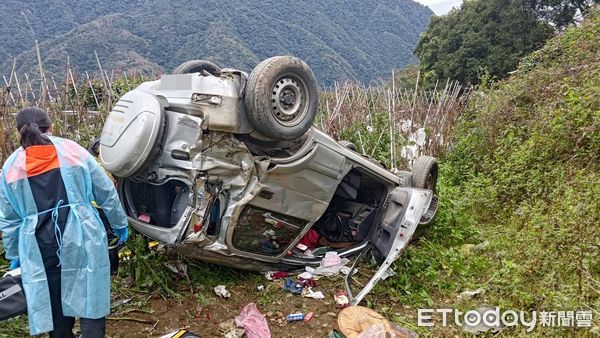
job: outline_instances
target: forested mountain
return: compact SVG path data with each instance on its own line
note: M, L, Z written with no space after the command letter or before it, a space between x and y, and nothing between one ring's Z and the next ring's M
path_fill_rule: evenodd
M410 0L330 0L326 1L312 0L269 0L257 2L239 0L217 1L118 0L102 2L91 0L5 0L0 5L0 72L7 73L14 57L19 71L37 72L33 35L39 40L46 71L63 74L67 57L77 69L93 71L97 69L94 50L96 50L105 68L158 70L169 71L179 64L190 59L209 59L221 65L249 71L261 60L272 55L291 54L305 59L312 67L322 84L331 84L334 80L355 79L367 82L390 73L394 69L415 61L412 53L421 32L425 30L432 12L426 7Z

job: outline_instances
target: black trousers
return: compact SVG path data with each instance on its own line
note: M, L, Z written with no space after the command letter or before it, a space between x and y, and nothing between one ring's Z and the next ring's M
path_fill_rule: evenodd
M75 318L71 317L67 317L63 315L61 300L61 279L60 268L58 268L46 271L50 294L54 331L50 332L49 334L51 338L74 338L73 329ZM105 327L106 319L103 317L98 319L92 319L80 318L81 338L103 338L105 335Z

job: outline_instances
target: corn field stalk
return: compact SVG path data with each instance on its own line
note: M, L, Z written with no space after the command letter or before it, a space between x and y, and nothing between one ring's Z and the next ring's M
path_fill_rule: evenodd
M321 96L321 114L318 121L325 121L317 125L325 132L337 139L354 142L363 155L373 157L392 169L402 166L409 167L414 159L420 155L441 156L449 147L449 137L457 118L463 109L469 93L459 83L448 80L441 89L438 82L432 90L423 90L419 88L420 76L418 73L415 88L398 88L394 79L388 84L371 85L367 86L356 83L347 82L343 84L336 84L331 91L323 92Z
M104 70L95 74L90 74L86 72L80 76L71 66L68 58L63 78L48 77L42 73L39 78L39 82L32 83L28 74L24 73L20 75L16 72L14 63L9 76L1 74L3 80L0 93L0 163L4 162L8 157L18 146L18 135L15 125L14 114L20 109L27 106L37 106L48 111L54 123L53 133L58 136L67 137L85 145L99 135L107 114L112 107L111 99L117 97L144 81L151 80L148 76L142 73L131 73L127 75L116 70L112 71L113 83L106 83L106 74ZM40 57L38 61L38 68L43 72L43 65ZM48 79L52 81L50 85Z

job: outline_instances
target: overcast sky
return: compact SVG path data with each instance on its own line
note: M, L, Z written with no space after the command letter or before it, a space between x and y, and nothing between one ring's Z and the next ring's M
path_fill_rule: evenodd
M445 14L449 11L454 7L459 7L463 0L415 0L429 7L433 10L435 14L440 15Z

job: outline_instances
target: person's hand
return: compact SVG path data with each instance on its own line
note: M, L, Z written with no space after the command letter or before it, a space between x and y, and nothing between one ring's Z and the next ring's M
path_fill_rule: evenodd
M113 229L114 234L118 237L119 237L119 241L118 244L120 245L126 242L128 238L128 228L127 226L119 229Z
M13 270L19 268L20 266L20 261L18 260L11 260L9 264L9 270Z

